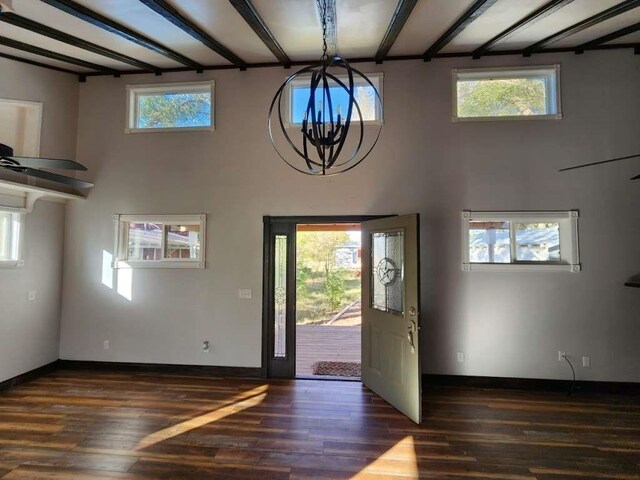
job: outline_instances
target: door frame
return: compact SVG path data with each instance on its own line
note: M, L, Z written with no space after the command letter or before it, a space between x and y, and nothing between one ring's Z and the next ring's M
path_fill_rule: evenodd
M263 279L262 312L262 348L261 373L264 378L295 378L296 346L295 328L296 298L296 235L298 224L322 224L361 223L366 221L395 216L397 214L385 214L381 215L338 215L316 216L263 216ZM287 312L286 339L287 357L283 359L275 359L272 355L272 347L275 334L274 330L273 311L274 300L273 289L273 268L275 252L273 239L276 234L288 234L287 251Z

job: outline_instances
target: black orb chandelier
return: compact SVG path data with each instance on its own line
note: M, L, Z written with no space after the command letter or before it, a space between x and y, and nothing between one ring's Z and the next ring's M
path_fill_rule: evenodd
M356 89L360 87L371 88L376 111L382 119L382 102L378 90L368 77L353 67L345 60L337 56L329 57L327 53L327 0L317 0L322 22L323 38L323 53L320 62L303 68L287 78L277 91L271 103L268 122L270 140L279 156L291 167L304 174L327 176L345 172L352 169L364 160L374 148L381 134L382 123L372 126L366 126L362 108L358 102ZM302 84L309 89L309 97L300 127L293 136L293 111L292 107L293 97L291 91L295 81L296 88ZM332 96L346 98L346 113L343 117L342 108Z

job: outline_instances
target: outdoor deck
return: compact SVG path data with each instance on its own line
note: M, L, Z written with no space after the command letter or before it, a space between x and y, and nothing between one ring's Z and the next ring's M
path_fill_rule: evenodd
M360 326L299 325L296 329L296 375L313 375L311 366L316 362L321 361L356 362L361 362L361 349Z

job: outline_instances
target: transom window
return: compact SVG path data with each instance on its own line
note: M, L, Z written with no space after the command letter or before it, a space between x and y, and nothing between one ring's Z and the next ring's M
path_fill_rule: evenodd
M373 85L373 87L361 78L354 78L354 92L365 124L382 124L382 112L379 104L376 100L376 89L382 100L382 84L383 78L382 73L376 74L366 74ZM302 124L310 97L309 77L302 77L291 82L289 86L289 124L294 127ZM346 89L334 82L330 86L334 122L337 121L337 116L344 118L348 110L348 94ZM323 106L322 89L318 88L316 92L316 107L321 110ZM355 107L352 111L351 121L360 121L358 112ZM348 77L339 75L336 77L347 86Z
M18 213L6 211L0 211L0 267L13 267L22 265L21 249L22 227L22 215Z
M151 132L181 130L211 130L214 126L214 110L213 106L214 90L214 81L205 82L179 83L152 85L127 86L127 125L126 132Z
M463 211L463 270L475 270L518 267L526 269L531 268L580 270L578 251L577 226L578 211L556 212L477 212Z
M548 66L453 70L453 121L527 119L561 119L560 84L560 65Z
M116 260L113 265L118 268L205 268L205 239L206 215L202 215L148 215L144 216L132 215L116 215L114 219L116 224L115 231L116 245L115 243Z

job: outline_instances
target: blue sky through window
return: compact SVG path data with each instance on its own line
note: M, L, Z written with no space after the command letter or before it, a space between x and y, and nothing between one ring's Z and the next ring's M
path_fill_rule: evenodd
M355 86L355 94L365 121L376 120L375 107L376 101L374 88L369 85ZM291 113L292 123L297 124L301 124L305 114L308 102L310 98L310 87L302 86L292 86L292 104ZM343 120L348 110L348 105L349 97L347 91L343 88L339 86L334 86L330 88L333 111L333 116L334 122L337 121L338 110ZM316 91L316 111L321 109L323 98L323 90L319 87ZM354 106L352 117L353 121L358 119L357 111Z

